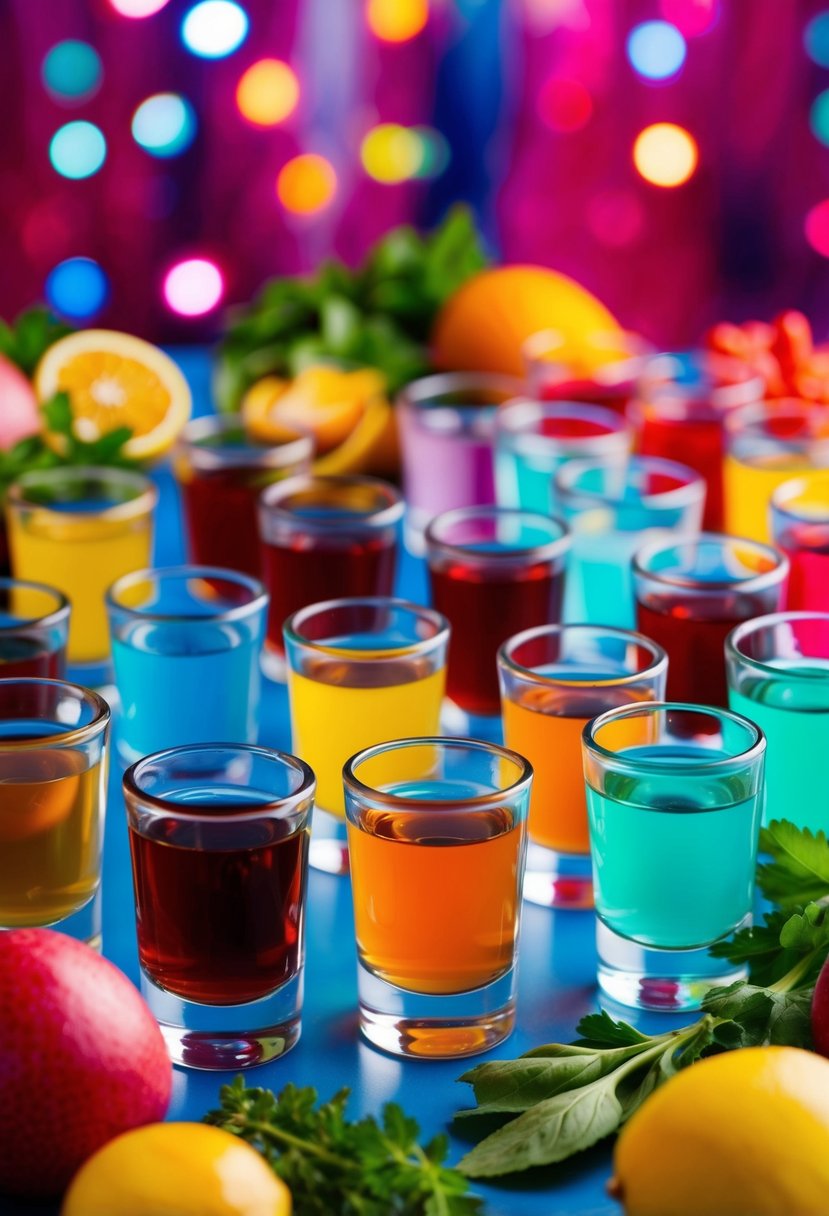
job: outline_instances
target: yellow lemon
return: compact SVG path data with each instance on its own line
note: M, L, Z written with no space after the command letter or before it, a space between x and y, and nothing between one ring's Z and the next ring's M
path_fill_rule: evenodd
M220 1128L194 1123L157 1123L135 1129L110 1141L83 1165L67 1190L60 1216L290 1216L292 1209L290 1192L253 1148Z
M174 361L156 346L139 338L116 331L91 329L74 332L59 340L46 351L35 372L34 383L36 393L42 403L61 390L69 395L73 411L73 425L77 438L91 442L119 427L129 427L133 433L123 450L127 458L142 460L158 457L171 448L191 414L191 396L187 381ZM46 438L57 448L61 447L62 437L47 434Z
M647 1100L621 1132L614 1156L615 1177L609 1188L622 1202L627 1216L824 1216L829 1212L829 1060L797 1048L763 1047L736 1051L707 1059L679 1073Z

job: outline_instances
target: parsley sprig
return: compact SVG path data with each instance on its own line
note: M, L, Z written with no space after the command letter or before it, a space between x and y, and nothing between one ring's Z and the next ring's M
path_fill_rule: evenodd
M481 1201L467 1193L469 1183L460 1172L444 1164L448 1146L446 1136L438 1136L421 1147L417 1122L406 1116L397 1104L385 1105L380 1123L369 1116L353 1122L345 1116L349 1090L340 1090L330 1101L318 1104L316 1090L288 1085L277 1095L267 1089L246 1087L242 1077L221 1089L219 1109L209 1112L204 1121L241 1137L259 1151L292 1192L294 1216L416 1216L472 1216L481 1211Z

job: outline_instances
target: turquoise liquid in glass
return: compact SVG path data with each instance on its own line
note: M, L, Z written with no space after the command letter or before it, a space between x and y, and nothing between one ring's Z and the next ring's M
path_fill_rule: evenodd
M685 765L683 773L606 774L604 794L587 786L587 800L593 858L596 911L601 919L615 932L646 946L676 949L702 947L731 932L751 910L760 810L757 796L734 802L736 777L689 772L697 761L725 758L725 751L679 745L633 747L621 753L626 759Z
M604 533L590 534L576 532L569 558L563 617L565 621L570 622L613 626L626 629L635 629L636 617L630 560L636 550L644 541L640 533Z
M796 660L773 660L765 663L781 674L743 678L739 692L729 687L729 708L755 722L767 736L765 769L766 795L763 822L767 823L774 819L788 819L799 827L829 831L829 803L826 792L829 787L829 660L800 659Z
M533 454L532 447L535 436L529 436L525 441L526 451L519 446L496 445L495 462L495 473L499 502L506 506L538 512L545 515L555 513L553 479L559 467L566 462L567 456L558 457L548 454Z

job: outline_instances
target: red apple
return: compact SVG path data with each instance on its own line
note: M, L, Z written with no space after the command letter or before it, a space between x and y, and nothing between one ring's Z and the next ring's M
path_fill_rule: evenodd
M47 929L21 929L0 933L0 1191L30 1196L52 1196L62 1191L80 1165L110 1139L131 1128L163 1119L169 1103L172 1080L171 1064L159 1028L137 990L115 966L78 940Z
M0 355L0 450L6 450L18 441L36 433L41 429L41 419L35 394L31 383L15 364Z
M824 963L820 973L814 990L811 1007L811 1026L815 1050L823 1056L829 1057L829 957Z

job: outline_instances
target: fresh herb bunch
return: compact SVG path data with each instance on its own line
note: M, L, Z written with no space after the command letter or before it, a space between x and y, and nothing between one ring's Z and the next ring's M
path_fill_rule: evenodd
M349 1090L341 1090L330 1101L317 1105L317 1091L288 1084L278 1095L262 1088L246 1088L242 1076L220 1090L220 1109L209 1112L204 1121L242 1138L259 1151L292 1192L294 1216L452 1216L472 1216L481 1211L481 1201L467 1194L468 1182L460 1172L443 1164L448 1149L446 1137L440 1135L421 1147L418 1124L393 1103L384 1107L381 1124L370 1117L348 1121L345 1111Z
M688 1026L656 1036L645 1035L602 1012L584 1017L576 1027L580 1037L574 1044L553 1044L533 1050L516 1060L483 1063L459 1078L472 1085L478 1105L457 1115L465 1121L483 1115L503 1115L510 1120L476 1145L461 1161L459 1169L472 1178L497 1176L562 1161L617 1131L659 1084L703 1056L720 1051L768 1043L811 1048L810 1008L814 985L829 952L829 843L825 834L802 830L787 822L775 821L761 833L760 849L771 859L758 867L758 883L764 895L781 905L764 918L764 923L743 930L711 950L715 956L749 967L750 980L710 989L703 1001L703 1017Z
M426 345L437 312L452 293L487 263L470 211L460 206L451 209L440 226L424 238L408 225L394 229L376 243L363 265L354 271L337 261L326 261L312 278L280 277L269 281L251 306L233 311L219 353L215 393L221 409L237 410L248 387L267 374L292 377L311 364L326 361L378 368L386 377L389 393L430 369Z

